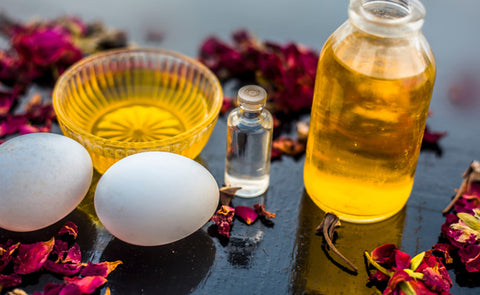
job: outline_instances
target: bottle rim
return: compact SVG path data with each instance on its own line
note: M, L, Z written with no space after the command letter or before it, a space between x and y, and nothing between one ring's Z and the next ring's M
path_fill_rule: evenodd
M407 35L419 31L423 25L425 14L425 9L422 3L418 0L350 0L349 9L349 18L352 24L361 30L371 34L383 37L398 37Z
M259 86L255 85L247 85L239 89L237 97L239 103L242 108L248 110L256 110L260 109L264 106L267 99L267 93L265 89Z

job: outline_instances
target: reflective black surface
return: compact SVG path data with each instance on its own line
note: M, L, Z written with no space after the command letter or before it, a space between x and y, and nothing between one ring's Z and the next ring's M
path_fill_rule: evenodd
M448 136L441 140L439 146L426 147L419 159L413 191L405 209L393 218L380 223L365 226L343 223L338 231L337 246L360 267L358 276L343 271L343 263L323 250L321 238L313 233L323 214L305 195L303 185L303 158L295 159L285 157L271 164L271 187L264 196L250 200L234 199L234 205L264 202L268 210L278 213L276 219L267 226L259 221L249 226L235 219L230 240L220 239L212 234L211 222L189 237L176 243L155 248L142 248L130 246L111 237L96 221L92 213L90 193L83 205L65 219L76 221L81 229L79 239L85 259L96 261L121 259L125 262L110 276L108 284L114 294L211 294L218 293L243 294L374 294L376 289L367 287L363 253L383 243L397 243L402 250L412 255L430 249L437 241L444 218L441 213L460 184L462 174L472 160L480 158L480 90L477 85L480 78L480 59L478 55L480 19L477 15L480 8L478 0L424 0L427 12L423 31L431 46L437 60L437 78L431 105L433 116L426 121L432 130L449 132ZM213 34L225 39L237 28L247 28L260 38L278 42L295 41L320 50L327 37L347 18L347 1L330 0L274 1L223 1L219 0L147 1L66 1L44 0L33 1L3 0L0 4L0 9L24 21L34 16L52 17L67 13L76 14L88 20L98 19L112 27L124 29L129 33L130 40L141 46L161 47L196 56L198 47L203 39ZM207 167L220 185L223 181L226 123L221 117L209 142L197 160ZM62 226L61 222L39 232L22 234L0 231L0 243L9 237L27 241L49 238ZM466 287L473 282L464 274L449 270L455 285L450 291L454 294L479 294L480 287ZM55 278L43 274L24 289L28 291L39 290L45 282ZM162 31L166 36L160 44L147 41L145 36L149 30Z

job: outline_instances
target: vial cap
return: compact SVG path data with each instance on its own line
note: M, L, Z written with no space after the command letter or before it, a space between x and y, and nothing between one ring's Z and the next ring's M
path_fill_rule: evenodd
M238 93L238 100L241 105L246 108L254 110L264 106L267 99L267 94L266 90L259 86L255 85L248 85L241 88Z

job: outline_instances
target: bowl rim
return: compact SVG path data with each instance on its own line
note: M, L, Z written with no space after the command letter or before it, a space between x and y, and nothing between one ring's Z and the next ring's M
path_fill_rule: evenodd
M182 141L186 138L193 136L202 130L207 128L217 120L223 101L223 90L218 78L208 67L199 61L184 54L171 50L160 48L136 47L126 47L126 48L106 50L83 58L72 65L62 73L55 84L52 94L52 102L56 116L60 126L65 125L65 127L82 137L90 139L96 143L101 141L103 145L113 146L123 148L132 148L136 149L140 148L157 147L172 145ZM78 73L80 68L87 64L100 59L111 56L117 56L123 54L129 54L132 53L141 53L160 54L169 56L180 59L192 64L205 74L206 78L213 83L216 90L212 99L215 99L214 108L206 118L192 128L174 136L160 140L136 142L117 141L108 139L92 134L71 121L63 112L58 111L62 109L57 98L59 92L63 91L63 86L74 74Z

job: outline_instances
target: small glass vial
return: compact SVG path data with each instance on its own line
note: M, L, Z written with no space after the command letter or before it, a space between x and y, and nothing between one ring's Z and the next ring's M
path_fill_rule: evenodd
M254 85L249 85L241 88L237 96L239 107L231 111L228 117L227 124L227 140L225 174L224 181L227 186L236 187L243 187L235 195L242 197L254 197L263 194L267 189L269 185L269 177L270 161L273 126L273 118L269 111L264 108L267 97L266 91L261 87Z

